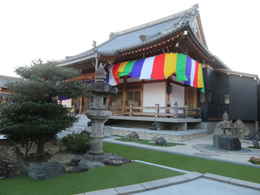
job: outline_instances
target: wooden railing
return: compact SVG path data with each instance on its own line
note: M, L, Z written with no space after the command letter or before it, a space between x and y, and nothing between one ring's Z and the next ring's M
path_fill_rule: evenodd
M200 108L189 108L188 106L180 107L175 107L177 106L172 107L164 106L160 106L159 104L155 104L155 106L135 106L131 104L127 107L126 106L126 111L124 112L119 108L110 108L113 113L113 115L119 115L138 116L142 116L159 117L163 117L182 118L191 117L196 118L200 118L201 116L201 112Z

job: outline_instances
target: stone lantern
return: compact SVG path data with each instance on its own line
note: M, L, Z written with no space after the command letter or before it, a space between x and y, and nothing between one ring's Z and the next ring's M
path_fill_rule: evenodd
M109 118L112 114L112 112L107 110L106 101L107 96L112 95L117 93L117 88L113 87L112 87L105 82L106 76L105 71L102 64L100 64L96 72L95 82L89 85L88 89L90 93L90 99L89 108L86 114L89 119L91 119L92 123L91 130L91 136L90 149L89 153L94 154L103 154L103 148L104 128L104 124Z

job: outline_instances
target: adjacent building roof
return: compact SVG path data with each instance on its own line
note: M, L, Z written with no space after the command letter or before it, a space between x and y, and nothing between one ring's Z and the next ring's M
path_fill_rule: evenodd
M198 15L199 17L198 5L194 5L192 8L164 18L151 22L132 28L116 33L112 33L109 40L92 49L82 53L74 56L68 57L67 56L65 60L61 61L61 65L68 65L81 62L96 56L96 52L103 55L115 55L117 52L131 48L143 45L158 39L176 31L184 27L189 27L195 35L199 33L196 32L200 31L200 35L202 35L202 39L201 44L206 48L207 48L205 40L200 24L198 24Z
M217 71L225 73L228 75L233 75L243 77L251 78L256 80L260 80L259 79L258 75L254 74L247 73L234 71L225 69L218 69Z
M1 75L0 76L0 88L6 88L6 85L11 82L14 82L20 79L16 77L7 76Z

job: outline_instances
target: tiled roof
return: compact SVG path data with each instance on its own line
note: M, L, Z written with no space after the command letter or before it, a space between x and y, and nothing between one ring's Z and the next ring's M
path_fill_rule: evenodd
M13 82L19 80L19 78L15 77L6 76L2 75L0 75L0 88L6 88L7 83Z
M199 13L198 9L198 5L194 5L192 8L164 18L145 24L126 30L119 32L111 34L111 38L107 41L103 43L95 48L96 50L92 49L77 55L66 58L61 64L66 65L71 64L82 61L95 56L95 51L101 54L106 55L113 55L118 51L143 45L150 42L165 36L178 30L188 25L195 35L198 30L198 26L197 22L196 17ZM145 36L145 40L141 38Z

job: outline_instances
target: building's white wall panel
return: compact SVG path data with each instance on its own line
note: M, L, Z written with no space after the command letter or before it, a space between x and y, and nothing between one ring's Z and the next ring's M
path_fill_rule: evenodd
M166 86L165 82L161 82L159 83L145 83L143 87L143 106L155 106L155 104L160 104L160 106L166 106ZM156 110L150 109L145 109L144 112L153 112Z

